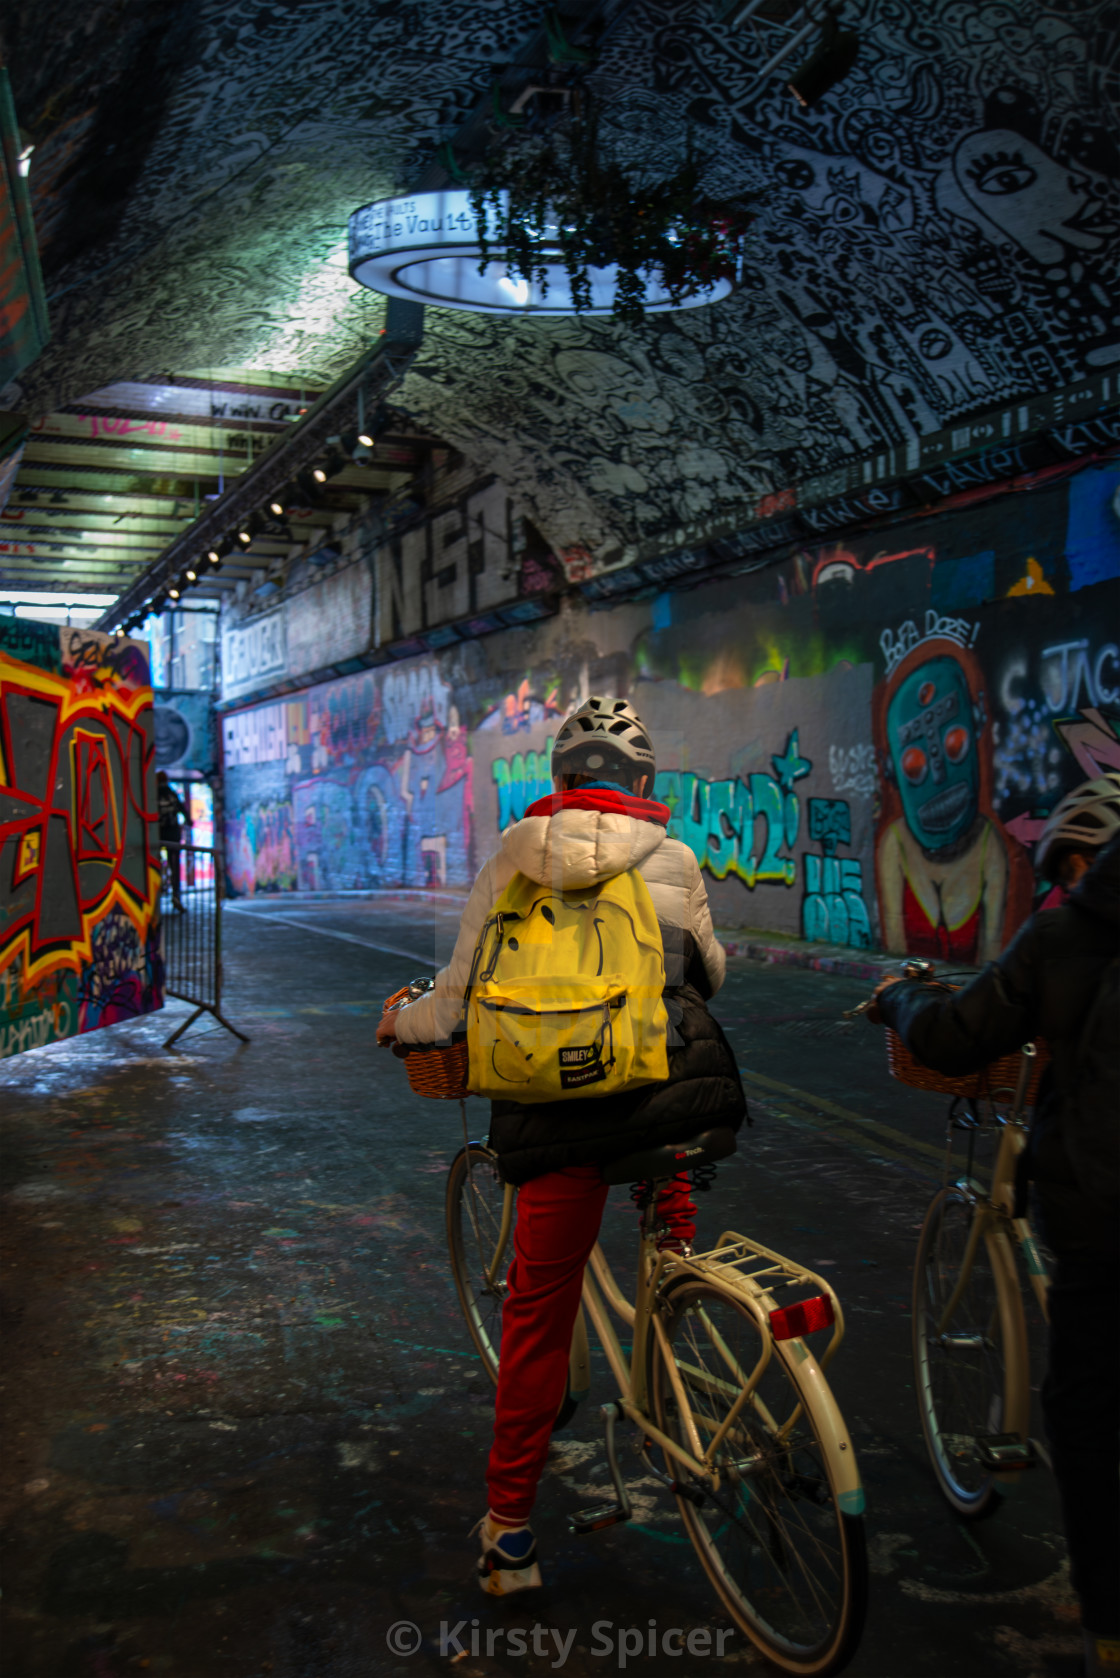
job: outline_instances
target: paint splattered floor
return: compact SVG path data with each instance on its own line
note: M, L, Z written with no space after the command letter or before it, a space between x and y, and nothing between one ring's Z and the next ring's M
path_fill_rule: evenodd
M282 922L292 903L231 912L227 920L227 1010L253 1042L195 1029L169 1054L161 1043L185 1010L36 1052L0 1066L3 1178L5 1671L13 1678L218 1678L359 1678L363 1675L617 1673L622 1630L700 1632L728 1629L665 1498L649 1480L636 1486L636 1522L584 1540L567 1536L566 1515L606 1492L597 1409L588 1403L556 1441L537 1519L547 1589L502 1606L473 1587L468 1529L481 1513L492 1395L460 1321L443 1251L442 1177L461 1139L458 1108L411 1099L399 1063L371 1047L379 1000L423 963L448 930L416 904L306 904ZM923 1456L910 1382L908 1295L914 1233L936 1174L942 1103L889 1082L875 1035L838 1021L867 986L814 973L736 963L718 1007L748 1071L756 1125L700 1210L708 1235L733 1224L833 1274L851 1321L834 1376L867 1481L874 1592L866 1638L849 1671L867 1678L1074 1674L1079 1639L1053 1487L1043 1470L1030 1476L992 1521L965 1528L936 1496ZM736 1635L708 1654L621 1653L639 1676L765 1668ZM605 1245L618 1270L630 1263L633 1212L618 1190L605 1219Z

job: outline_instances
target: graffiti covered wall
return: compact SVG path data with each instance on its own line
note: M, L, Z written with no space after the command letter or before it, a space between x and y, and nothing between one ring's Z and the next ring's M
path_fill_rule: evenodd
M460 463L433 468L427 512L414 503L394 509L394 518L375 516L341 529L318 551L324 562L342 567L323 576L314 555L297 565L282 604L256 614L232 598L225 602L222 633L221 688L223 701L246 700L280 681L324 679L356 667L367 653L395 642L416 642L417 635L458 622L472 635L549 615L540 600L561 582L561 563L496 479L482 479ZM452 627L437 644L453 644L460 635Z
M146 646L86 630L52 627L0 616L0 1058L160 1008L164 999L158 916L158 840L155 813L154 728Z
M434 661L415 661L317 686L298 698L227 715L222 722L227 805L226 850L228 877L235 892L359 889L392 885L465 887L471 880L473 763L451 690Z
M467 885L505 827L549 787L549 748L561 717L589 691L630 695L646 718L659 749L656 795L671 808L670 832L691 846L705 872L716 921L860 947L884 946L973 964L997 952L1031 908L1031 851L1048 809L1080 778L1120 764L1120 466L1112 461L1038 488L839 541L804 544L767 569L600 610L567 609L556 619L323 685L292 699L232 713L224 719L230 877L235 891Z

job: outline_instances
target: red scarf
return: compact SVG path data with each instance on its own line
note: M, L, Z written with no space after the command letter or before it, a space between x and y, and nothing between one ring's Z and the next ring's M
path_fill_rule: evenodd
M667 827L670 817L670 808L659 802L609 790L575 789L551 794L539 799L525 810L525 817L549 817L567 808L602 813L621 814Z

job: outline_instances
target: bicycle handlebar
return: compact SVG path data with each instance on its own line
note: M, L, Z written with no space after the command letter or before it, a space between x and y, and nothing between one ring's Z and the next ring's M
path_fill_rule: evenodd
M435 982L431 976L424 975L414 979L386 999L382 1006L382 1015L399 1010L433 989ZM382 1048L391 1048L402 1055L407 1052L407 1045L397 1044L391 1038L378 1041L378 1046Z
M935 973L934 962L921 958L908 958L903 964L900 973L893 975L884 974L884 978L926 980L933 978ZM844 1011L844 1018L853 1019L861 1015L871 1015L870 1024L882 1023L879 1017L871 1011L876 1009L877 993L873 994L851 1009Z
M414 979L394 993L383 1002L382 1013L394 1011L406 1006L434 988L435 982L431 976L424 975Z

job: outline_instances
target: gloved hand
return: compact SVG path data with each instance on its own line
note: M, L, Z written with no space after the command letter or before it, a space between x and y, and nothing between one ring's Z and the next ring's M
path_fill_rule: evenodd
M880 1025L884 1023L882 1015L878 1008L874 999L879 997L889 986L904 982L903 975L893 975L885 978L875 987L872 1002L865 1012L865 1019L871 1023Z

